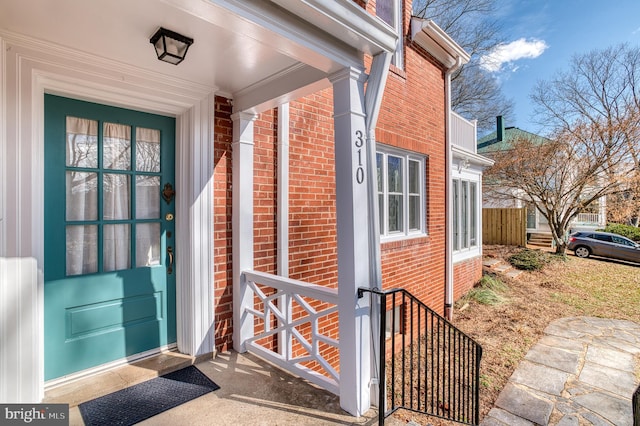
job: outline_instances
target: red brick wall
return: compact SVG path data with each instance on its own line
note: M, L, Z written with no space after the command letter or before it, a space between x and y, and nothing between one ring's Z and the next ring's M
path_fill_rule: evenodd
M215 345L217 350L224 351L231 349L232 345L232 318L233 314L232 299L232 233L232 194L231 190L232 174L232 165L231 148L232 138L231 103L225 98L217 96L215 100L214 159L214 294Z
M453 266L454 296L454 301L457 300L469 291L482 277L482 257L477 257L456 263Z
M383 288L404 287L441 315L444 310L445 278L445 153L445 91L443 68L429 56L407 42L404 71L391 68L376 132L376 140L380 143L422 154L426 157L426 224L427 236L413 239L382 244ZM406 16L405 27L409 24Z
M400 241L383 243L381 248L383 283L384 288L405 287L438 313L444 313L445 275L445 97L444 70L432 57L406 41L404 70L391 68L376 131L377 142L421 154L426 157L426 236ZM337 266L333 110L332 90L328 89L290 103L290 118L289 257L291 278L331 287L337 286ZM231 339L231 145L230 107L225 98L218 98L216 103L215 180L215 249L216 347L220 350L230 349ZM255 269L272 273L276 272L277 246L276 236L277 194L277 110L262 113L255 124L254 170L255 254ZM456 268L456 280L470 276L472 267ZM322 327L337 329L337 318L328 318ZM411 4L406 2L405 28L409 28Z

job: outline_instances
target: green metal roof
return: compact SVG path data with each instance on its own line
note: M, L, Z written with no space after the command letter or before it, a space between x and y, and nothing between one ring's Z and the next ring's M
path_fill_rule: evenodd
M485 154L498 151L508 150L513 148L513 142L522 139L528 139L542 143L550 140L543 137L520 129L516 127L505 127L504 130L502 140L497 140L497 130L477 140L477 152L480 154Z

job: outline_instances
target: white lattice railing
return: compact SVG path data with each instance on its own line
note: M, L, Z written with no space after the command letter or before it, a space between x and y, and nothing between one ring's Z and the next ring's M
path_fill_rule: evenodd
M322 354L330 352L339 353L339 339L322 333L326 330L332 330L336 336L337 327L325 327L338 317L338 294L337 290L256 271L245 271L243 275L253 295L253 306L245 306L242 315L246 321L254 321L254 327L260 331L244 342L247 350L270 361L284 369L308 380L335 394L339 394L339 374ZM277 335L279 350L275 351L272 346L274 335ZM308 364L314 364L317 368L311 369ZM327 351L328 347L336 349Z
M600 224L600 214L596 213L579 213L574 219L574 223L591 224Z

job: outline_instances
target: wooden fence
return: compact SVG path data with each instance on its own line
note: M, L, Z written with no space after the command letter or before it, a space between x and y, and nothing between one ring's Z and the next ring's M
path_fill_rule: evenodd
M509 245L526 246L526 218L527 220L526 208L483 208L482 213L482 232L483 244L494 244Z

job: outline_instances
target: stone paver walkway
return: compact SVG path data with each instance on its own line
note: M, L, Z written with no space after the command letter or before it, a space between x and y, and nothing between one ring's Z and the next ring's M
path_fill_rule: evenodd
M555 320L545 330L545 335L526 355L499 396L494 407L480 423L484 426L501 426L556 425L560 426L601 425L633 426L631 398L639 382L636 376L640 354L640 325L629 321L584 317L572 317Z

